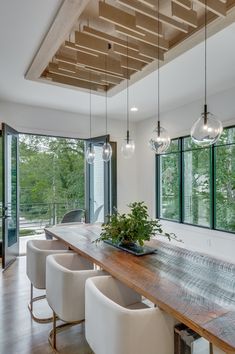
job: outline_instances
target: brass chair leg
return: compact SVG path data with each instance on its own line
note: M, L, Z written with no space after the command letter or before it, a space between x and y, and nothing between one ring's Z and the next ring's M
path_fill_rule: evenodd
M52 348L57 352L57 334L63 330L67 328L69 328L75 325L83 323L86 320L82 320L74 322L69 322L63 323L60 325L56 326L56 320L59 319L55 312L53 310L53 327L49 334L48 340Z
M210 354L213 354L213 345L214 344L210 343Z
M34 302L41 300L46 298L46 295L42 295L37 297L33 297L33 286L31 282L30 295L30 301L28 305L28 308L30 312L32 318L35 322L40 323L48 323L52 322L53 318L54 317L44 318L40 318L36 317L33 311L33 306Z

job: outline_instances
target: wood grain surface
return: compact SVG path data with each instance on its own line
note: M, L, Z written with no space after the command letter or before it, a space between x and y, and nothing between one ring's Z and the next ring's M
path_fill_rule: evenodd
M46 229L46 233L63 241L72 249L99 265L113 276L126 284L186 325L227 353L235 353L235 265L206 255L191 251L154 239L147 244L157 249L155 254L137 257L102 242L97 244L92 242L100 236L100 225L93 225L85 224L81 225L60 226Z

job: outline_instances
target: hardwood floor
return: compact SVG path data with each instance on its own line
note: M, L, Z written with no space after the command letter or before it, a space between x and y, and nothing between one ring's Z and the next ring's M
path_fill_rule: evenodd
M26 257L19 257L15 263L8 269L4 272L0 274L0 354L49 354L54 353L48 342L48 334L51 328L51 324L39 324L34 322L31 318L27 305L29 300L30 290L30 284L26 274ZM58 334L57 344L59 353L64 354L93 354L85 339L84 330L84 325L77 325ZM35 311L42 316L47 315L50 309L44 300L35 306Z

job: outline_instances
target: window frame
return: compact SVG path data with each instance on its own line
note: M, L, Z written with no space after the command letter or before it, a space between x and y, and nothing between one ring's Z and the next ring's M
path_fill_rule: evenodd
M217 147L221 146L225 146L234 145L235 147L235 142L226 144L222 143L217 145L214 144L209 147L209 162L210 166L209 170L210 178L209 192L210 202L210 226L206 226L189 223L184 221L184 155L184 151L191 151L200 149L204 149L203 147L188 149L184 149L184 139L189 138L191 135L187 135L178 137L171 140L178 140L178 152L167 152L163 154L155 154L155 182L156 218L160 220L170 221L174 223L197 227L204 229L206 229L235 234L235 231L231 231L216 227L216 161L216 151ZM160 203L161 199L160 180L161 182L160 169L160 160L162 155L171 155L176 153L179 153L179 215L179 220L175 220L166 218L160 216L161 207ZM224 127L224 130L235 128L235 124L230 126Z

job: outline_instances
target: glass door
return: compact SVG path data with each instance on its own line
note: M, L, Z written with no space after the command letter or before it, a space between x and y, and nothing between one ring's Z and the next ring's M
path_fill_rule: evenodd
M15 260L19 253L19 240L18 225L19 221L18 202L19 198L18 197L18 132L12 128L5 124L2 125L3 147L3 151L2 155L3 163L3 192L2 215L3 245L2 243L3 268L7 267Z
M105 136L92 139L92 143L94 147L95 153L95 159L93 164L86 164L86 221L91 223L100 222L104 222L106 218L106 215L110 214L116 205L116 143L110 142L113 152L111 161L107 163L102 160L102 147L105 141Z

